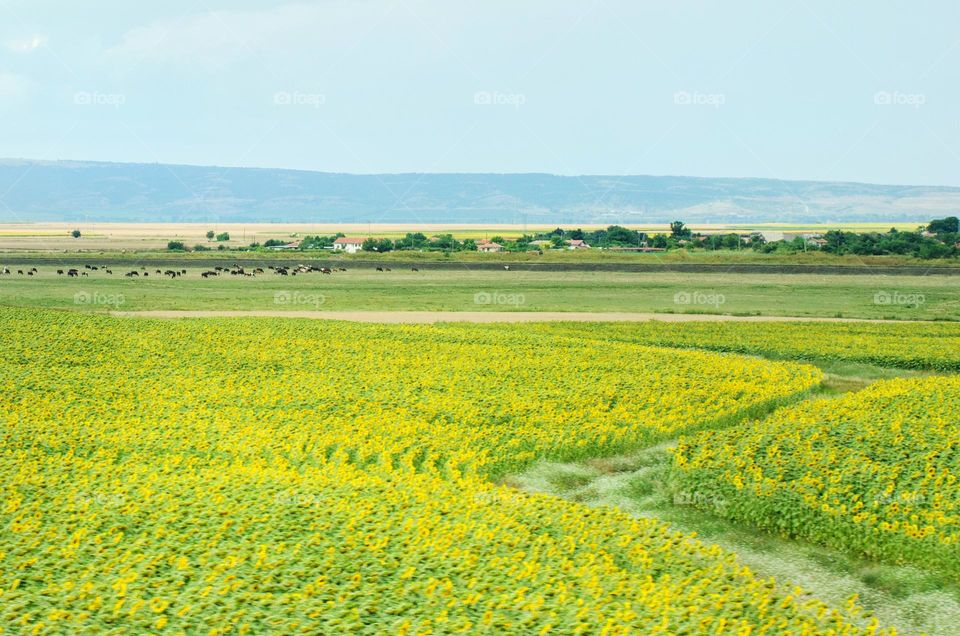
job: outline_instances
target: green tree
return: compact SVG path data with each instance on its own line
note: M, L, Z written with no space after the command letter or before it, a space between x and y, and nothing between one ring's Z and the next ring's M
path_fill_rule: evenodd
M79 229L75 229L71 232L71 236L74 238L79 238L81 237L81 233Z
M230 240L230 236L228 232L222 232L218 234L217 233L215 238L219 242L229 241Z
M213 240L215 236L215 232L212 230L210 230L206 232L206 238L209 240Z
M169 241L166 248L170 251L188 251L183 241Z
M670 224L671 237L676 239L689 238L691 235L691 230L685 226L684 222L678 220L671 223Z
M945 217L947 218L933 220L927 227L927 231L935 234L956 233L960 232L960 220L956 217Z

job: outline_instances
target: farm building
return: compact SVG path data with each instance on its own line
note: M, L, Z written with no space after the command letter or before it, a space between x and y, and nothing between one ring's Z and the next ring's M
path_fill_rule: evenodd
M477 247L478 251L483 252L499 252L503 250L503 246L497 243L492 242L485 239L477 243Z
M352 254L360 251L363 243L368 238L346 237L339 237L334 241L333 246L334 250L342 250Z

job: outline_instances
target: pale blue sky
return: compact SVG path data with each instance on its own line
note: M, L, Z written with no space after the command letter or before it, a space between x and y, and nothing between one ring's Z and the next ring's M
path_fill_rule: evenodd
M0 0L0 156L277 167L346 172L549 172L563 174L666 174L960 185L960 4L955 1L765 1L623 0L336 0L296 3L243 0L90 1Z

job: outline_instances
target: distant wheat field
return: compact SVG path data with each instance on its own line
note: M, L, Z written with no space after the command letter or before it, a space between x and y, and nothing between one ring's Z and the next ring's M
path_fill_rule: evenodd
M350 224L325 223L311 224L253 223L108 223L87 222L78 223L59 222L55 223L0 223L0 251L124 250L132 251L164 249L170 240L184 241L188 246L200 244L211 247L221 244L234 247L275 239L292 241L307 235L332 235L339 232L349 236L396 238L412 232L421 232L428 235L451 234L458 239L503 237L507 239L550 230L554 227L517 224ZM780 224L733 225L715 224L691 225L692 230L707 233L766 231L775 232L822 232L839 229L851 231L887 231L892 227L902 230L911 230L920 225L919 221L915 223L847 223L836 225L819 224L815 225ZM632 229L653 233L669 231L667 224L628 225ZM220 243L206 239L207 231L228 232L231 240ZM586 224L565 226L593 230L607 226ZM82 232L79 239L70 236L73 229Z

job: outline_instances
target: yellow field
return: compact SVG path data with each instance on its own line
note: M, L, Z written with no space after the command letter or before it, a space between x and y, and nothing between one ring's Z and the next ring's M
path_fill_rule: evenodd
M802 591L755 577L729 553L669 530L659 522L495 486L490 477L522 468L539 457L569 458L626 449L724 421L807 390L821 380L815 368L719 354L671 351L616 342L588 354L564 340L505 326L499 333L466 325L444 328L262 320L126 321L96 316L4 309L0 311L2 453L0 471L6 488L0 514L0 623L11 633L143 633L162 630L192 633L708 633L726 634L877 633L875 623L854 607L829 608Z
M710 506L723 516L894 562L918 564L960 575L960 463L957 456L960 427L955 416L960 400L960 379L955 376L912 380L889 380L837 400L822 400L785 409L760 422L730 430L703 433L680 441L674 459L683 483L700 492L710 492Z

